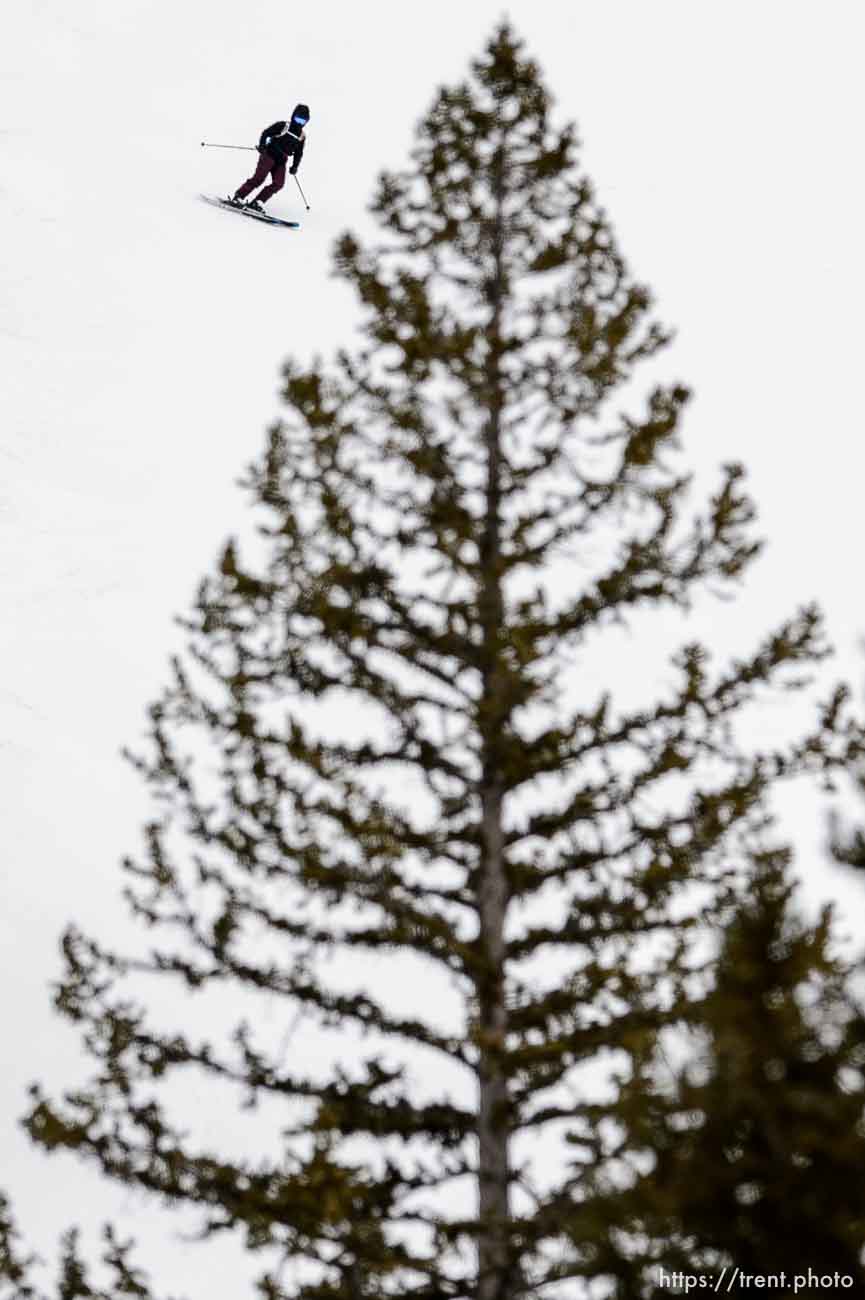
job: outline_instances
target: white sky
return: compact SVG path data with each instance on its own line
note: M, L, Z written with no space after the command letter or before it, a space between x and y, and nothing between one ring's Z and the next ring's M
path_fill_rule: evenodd
M634 271L654 288L662 317L679 331L662 370L697 390L685 424L686 458L707 481L719 461L744 459L770 547L735 611L721 608L725 634L751 640L812 596L824 604L841 671L860 684L862 489L861 357L865 211L861 163L863 8L852 0L617 1L411 4L200 0L6 0L0 18L0 403L0 803L0 949L4 1059L0 1064L0 1183L13 1193L26 1228L46 1252L59 1226L119 1208L124 1225L158 1233L137 1201L108 1194L73 1161L47 1162L15 1130L28 1080L74 1071L74 1040L50 1013L48 982L57 972L56 936L73 915L86 926L116 923L119 855L136 846L144 795L117 752L138 737L178 636L172 627L225 535L241 526L246 509L235 483L275 413L279 361L348 343L358 315L349 291L330 277L329 249L341 229L365 226L364 207L379 168L404 164L413 128L441 81L456 79L506 11L542 65L562 117L578 119L585 159ZM301 234L270 230L197 203L198 191L227 192L245 176L250 155L200 149L201 139L247 142L300 99L312 106L308 147L300 175L313 209L304 215L292 185L271 206L305 222ZM812 896L838 896L848 918L864 895L838 872L802 866ZM199 1256L188 1250L165 1277L174 1293L214 1297ZM802 829L807 858L821 829Z

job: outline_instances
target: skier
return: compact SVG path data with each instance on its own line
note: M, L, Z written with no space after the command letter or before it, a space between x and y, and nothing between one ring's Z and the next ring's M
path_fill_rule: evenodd
M263 204L284 187L287 159L292 157L291 176L297 173L304 151L306 134L304 129L310 118L309 107L304 104L296 104L289 121L276 121L262 131L258 147L260 157L255 171L227 201L238 206L243 206L247 196L264 184L270 175L270 182L257 196L244 205L255 211L263 212Z

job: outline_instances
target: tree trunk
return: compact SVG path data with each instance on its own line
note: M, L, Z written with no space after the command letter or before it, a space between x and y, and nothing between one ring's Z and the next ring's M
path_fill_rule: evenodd
M504 793L498 749L502 731L508 720L501 692L500 663L504 613L501 562L501 417L503 401L501 365L501 317L504 288L502 262L504 226L502 218L504 142L493 164L498 209L490 230L494 269L489 288L492 311L489 329L487 459L486 516L482 546L482 586L481 599L485 666L481 706L484 756L482 798L482 857L478 899L480 943L485 967L479 988L479 1113L478 1118L480 1239L477 1300L506 1300L509 1228L509 1140L508 1089L504 1063L507 1022L505 976L505 925L508 899L504 845L503 812Z
M484 857L479 900L481 940L488 972L480 992L480 1040L478 1133L479 1155L479 1208L482 1226L479 1244L479 1271L478 1300L504 1300L504 1288L508 1267L509 1167L508 1134L508 1092L502 1057L506 1032L506 1014L504 968L504 930L507 901L503 846L501 785L495 784L483 794L483 831Z

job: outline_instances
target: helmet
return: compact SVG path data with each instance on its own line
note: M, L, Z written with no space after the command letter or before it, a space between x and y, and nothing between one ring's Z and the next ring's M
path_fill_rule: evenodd
M292 114L291 121L301 127L305 126L308 122L310 118L310 111L308 105L300 103L295 106Z

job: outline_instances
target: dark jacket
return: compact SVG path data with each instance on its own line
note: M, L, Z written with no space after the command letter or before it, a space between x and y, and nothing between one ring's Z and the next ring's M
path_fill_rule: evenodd
M292 175L297 172L304 152L305 142L301 133L291 129L291 122L277 121L264 129L261 134L258 149L266 152L279 163L286 163L289 157L293 159L291 170Z

